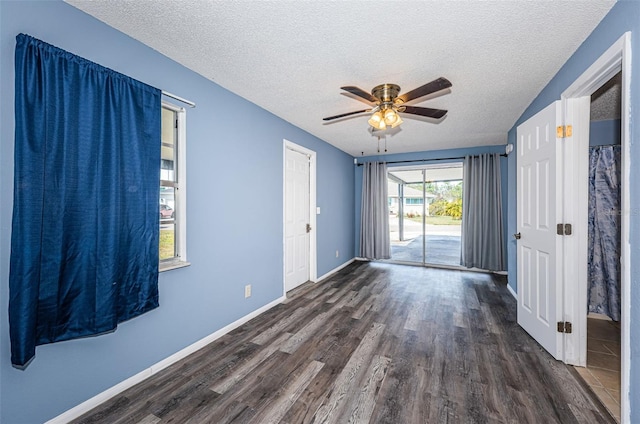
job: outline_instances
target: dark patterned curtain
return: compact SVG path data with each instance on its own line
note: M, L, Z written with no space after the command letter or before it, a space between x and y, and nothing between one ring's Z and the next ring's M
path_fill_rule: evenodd
M620 189L621 167L621 146L599 146L590 148L589 165L588 264L589 281L588 300L588 311L607 315L614 321L620 321L621 299L620 285L621 281L621 266L620 262L621 250L621 194Z

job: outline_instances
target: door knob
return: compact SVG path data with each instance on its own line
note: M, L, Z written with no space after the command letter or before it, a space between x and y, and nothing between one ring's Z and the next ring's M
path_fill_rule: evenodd
M514 234L513 233L513 237L517 240L521 239L521 233L519 232Z
M306 232L308 233L310 232L312 228L310 224L307 223L306 226Z

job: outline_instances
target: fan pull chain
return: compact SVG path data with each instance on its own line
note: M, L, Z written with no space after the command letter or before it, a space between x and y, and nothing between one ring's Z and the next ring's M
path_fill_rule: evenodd
M384 139L384 152L387 153L387 138L385 134ZM379 136L377 136L378 145L377 150L378 153L380 153L380 141L381 137Z

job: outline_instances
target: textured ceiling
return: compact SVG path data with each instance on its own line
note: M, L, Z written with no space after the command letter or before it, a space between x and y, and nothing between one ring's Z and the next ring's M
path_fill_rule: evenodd
M369 133L366 115L360 115L326 124L323 117L366 108L364 103L341 94L340 86L355 85L367 91L381 83L397 83L405 92L441 76L450 80L453 86L448 94L415 101L410 104L450 110L448 115L438 124L404 114L404 123L386 136L388 152L394 153L506 143L507 131L614 4L614 0L566 1L305 1L126 1L122 0L100 1L66 0L71 4L114 27L263 108L354 156L375 154L378 146L377 135Z

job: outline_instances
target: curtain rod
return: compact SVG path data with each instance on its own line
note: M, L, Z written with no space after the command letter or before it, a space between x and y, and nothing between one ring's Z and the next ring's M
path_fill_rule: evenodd
M391 164L403 163L422 162L434 161L445 160L452 160L465 159L465 157L451 157L447 158L442 158L422 159L408 160L392 161L388 161L384 163ZM508 155L503 153L503 154L498 155L502 157L507 157ZM365 163L357 163L357 166L361 166Z
M194 109L197 105L193 102L185 99L181 97L168 92L167 92L163 90L161 91L162 95L172 98L186 104Z

